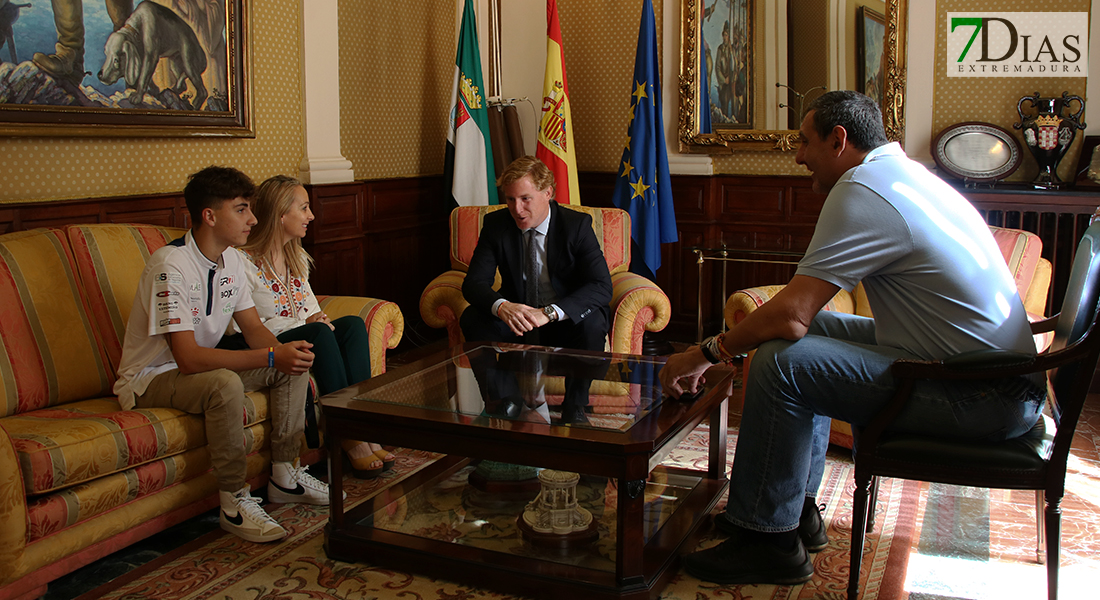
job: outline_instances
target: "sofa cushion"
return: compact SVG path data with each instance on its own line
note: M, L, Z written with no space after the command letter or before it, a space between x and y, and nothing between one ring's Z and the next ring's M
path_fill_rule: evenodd
M631 255L631 222L629 214L620 209L578 206L569 206L570 209L589 214L593 219L593 228L604 254L609 270L612 274L628 271ZM460 207L453 210L450 217L450 258L452 269L464 272L468 270L470 260L480 235L484 217L487 213L505 208L504 204L495 206L482 206Z
M112 512L117 514L111 521L100 522L95 528L116 526L107 523L134 520L130 514L120 516L119 512L127 511L131 503L193 480L210 472L209 454L204 447L141 465L132 469L92 480L52 493L30 498L27 502L27 543L31 543L72 526ZM251 478L260 472L267 472L267 442L269 438L270 422L255 425L246 431L247 477ZM216 489L211 473L209 487Z
M12 440L22 473L27 495L41 494L70 486L204 446L206 442L204 423L201 417L172 409L139 409L123 411L114 397L76 402L13 416L3 420L2 425ZM248 427L265 420L268 414L266 397L258 392L248 393L242 417L244 425Z
M88 224L65 227L80 279L84 286L90 313L97 324L112 370L118 372L126 326L133 304L140 277L151 254L169 242L186 234L186 229L160 227L148 225Z
M102 348L98 329L90 317L67 243L60 229L37 229L0 236L0 332L0 417L23 413L81 399L109 395L116 375Z

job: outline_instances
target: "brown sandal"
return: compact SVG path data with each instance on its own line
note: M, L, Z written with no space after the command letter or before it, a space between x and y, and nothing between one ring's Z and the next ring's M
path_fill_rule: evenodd
M351 448L357 447L361 442L353 441L346 441L342 443L345 452L345 456L355 476L361 479L375 479L383 472L385 468L384 464L373 467L371 465L377 463L382 463L381 459L372 454L359 458L355 458L348 454Z
M383 463L382 471L391 471L397 458L390 452L384 449L377 451L371 456ZM388 455L389 459L385 459Z

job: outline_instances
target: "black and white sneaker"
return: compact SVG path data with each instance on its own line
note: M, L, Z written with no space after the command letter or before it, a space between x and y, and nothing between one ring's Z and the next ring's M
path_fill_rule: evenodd
M221 508L219 521L221 528L246 540L261 543L279 540L287 536L287 531L274 520L259 504L259 499L250 495L248 486L235 493L220 491Z
M301 466L297 458L293 463L278 462L272 464L272 474L268 486L268 501L275 503L300 503L316 505L327 505L329 501L329 486L308 473L305 467Z

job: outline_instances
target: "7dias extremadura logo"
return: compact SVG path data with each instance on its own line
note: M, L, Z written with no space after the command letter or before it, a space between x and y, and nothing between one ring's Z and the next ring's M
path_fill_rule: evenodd
M1085 12L1035 12L969 13L949 12L948 17L946 69L948 77L1086 77L1088 73L1088 30L1089 14Z

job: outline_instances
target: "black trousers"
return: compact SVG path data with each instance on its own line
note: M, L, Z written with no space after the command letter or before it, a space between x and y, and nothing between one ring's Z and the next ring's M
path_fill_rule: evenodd
M584 321L576 322L566 320L550 323L523 336L516 336L503 321L487 312L480 311L471 306L464 311L460 318L460 326L467 341L504 342L522 344L537 344L545 346L602 351L609 331L608 310L603 311L594 311ZM530 334L537 332L537 340Z

